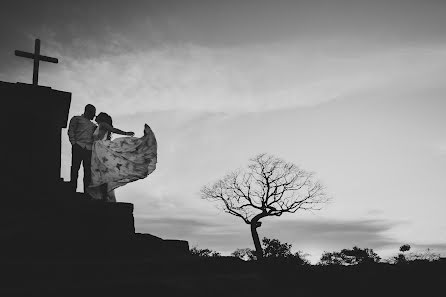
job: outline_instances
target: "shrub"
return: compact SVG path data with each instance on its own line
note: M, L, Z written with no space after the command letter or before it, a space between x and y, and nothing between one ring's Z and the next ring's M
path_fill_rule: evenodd
M194 248L190 249L190 253L195 256L202 257L218 257L222 255L219 252L208 249L200 249L196 247L192 247Z

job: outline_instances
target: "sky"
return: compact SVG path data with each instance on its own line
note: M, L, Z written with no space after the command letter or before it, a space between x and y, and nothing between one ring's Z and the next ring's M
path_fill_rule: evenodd
M162 238L187 240L191 247L209 248L228 255L237 248L253 247L249 227L243 221L222 212L213 204L200 198L200 188L216 181L230 171L245 167L251 157L263 152L275 155L315 173L332 199L321 211L305 212L264 219L258 235L292 243L294 251L300 250L309 254L311 262L316 262L323 251L337 251L355 246L372 248L383 258L395 255L402 244L410 244L414 251L432 250L446 257L446 118L444 114L446 107L446 2L433 0L341 1L248 1L74 1L2 1L0 15L0 81L32 83L32 61L14 56L14 50L32 51L35 38L41 38L41 54L58 58L59 64L41 62L39 84L73 93L69 117L82 114L84 106L89 102L112 116L116 127L142 135L144 122L151 126L158 140L158 162L156 171L145 179L126 185L116 191L118 201L134 203L136 232L153 234ZM69 181L70 147L64 128L62 139L62 177Z

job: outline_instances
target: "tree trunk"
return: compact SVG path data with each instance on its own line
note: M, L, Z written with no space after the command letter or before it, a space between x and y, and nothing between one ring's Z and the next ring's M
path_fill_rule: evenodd
M263 252L257 231L257 228L261 226L261 223L256 220L257 221L251 221L250 228L251 226L251 232L254 244L256 250L256 254L257 260L262 260L263 258Z

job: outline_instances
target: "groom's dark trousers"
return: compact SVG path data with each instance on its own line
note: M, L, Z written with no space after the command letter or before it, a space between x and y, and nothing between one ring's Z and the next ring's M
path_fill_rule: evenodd
M84 173L83 181L84 189L84 194L87 188L91 181L91 157L92 151L82 147L75 143L72 147L72 158L70 178L70 184L74 192L77 186L78 174L80 166L82 162Z

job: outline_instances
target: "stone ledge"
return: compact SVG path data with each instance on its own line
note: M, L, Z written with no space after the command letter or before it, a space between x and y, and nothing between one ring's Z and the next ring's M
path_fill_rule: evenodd
M134 237L135 230L134 228L133 205L129 203L106 203L99 201L88 200L82 195L74 195L64 200L44 200L32 201L25 203L18 201L3 204L0 210L0 214L7 223L0 226L0 238L4 240L18 240L25 237L30 241L65 240L95 240L99 239L114 240L130 239Z
M183 240L164 239L150 234L135 233L133 213L133 203L110 203L88 199L81 193L73 193L60 200L52 199L47 200L41 199L24 203L16 200L5 203L0 210L0 214L7 223L0 226L0 256L16 258L70 258L127 257L150 258L161 256L176 257L182 257L190 255L188 242Z
M189 245L187 241L182 240L162 239L156 236L149 234L135 233L135 245L134 243L135 248L134 252L140 256L145 257L149 257L160 254L164 255L177 256L185 256L190 255L189 249Z

